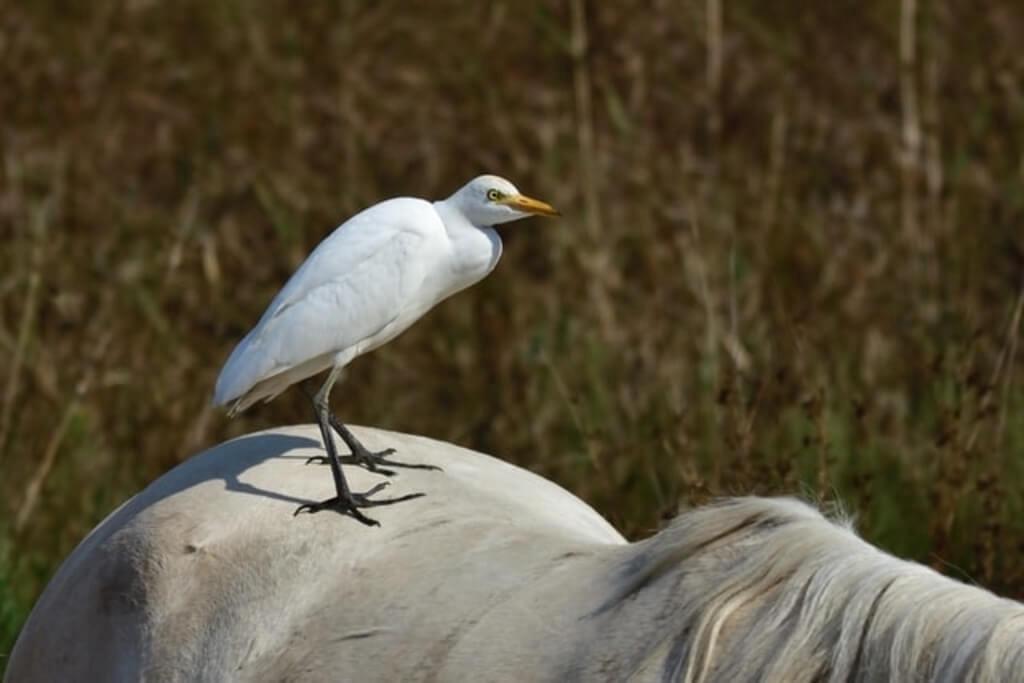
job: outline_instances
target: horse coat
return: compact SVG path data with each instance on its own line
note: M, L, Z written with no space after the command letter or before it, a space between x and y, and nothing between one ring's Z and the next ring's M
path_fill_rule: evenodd
M323 452L316 426L295 426L244 436L200 454L169 472L109 516L70 555L39 599L11 655L5 681L648 681L1011 680L1024 674L1024 607L887 555L856 537L850 528L793 499L735 498L686 513L651 539L630 544L586 504L549 481L496 459L439 441L363 428L356 433L370 448L397 447L402 460L440 465L444 472L401 470L383 495L423 491L426 497L372 510L382 526L374 529L332 512L292 516L297 506L332 494L332 479L325 468L304 461ZM366 490L382 479L357 467L345 467L354 491Z

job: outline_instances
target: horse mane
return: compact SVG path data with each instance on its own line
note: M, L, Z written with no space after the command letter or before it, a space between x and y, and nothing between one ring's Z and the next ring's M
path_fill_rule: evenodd
M744 681L872 681L883 680L1008 681L1024 673L1024 606L973 586L961 584L919 564L894 558L857 537L848 518L830 520L808 505L793 499L736 498L684 513L665 530L640 544L619 562L612 573L611 596L590 617L613 612L655 622L657 638L637 641L627 674L650 670L657 661L661 680L700 683Z

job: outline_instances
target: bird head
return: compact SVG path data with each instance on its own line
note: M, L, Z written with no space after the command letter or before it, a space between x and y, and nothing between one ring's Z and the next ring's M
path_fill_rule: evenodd
M513 221L533 215L550 216L559 216L559 212L547 203L524 195L509 181L495 175L482 175L472 180L454 194L449 201L453 201L472 224L480 226L489 226Z

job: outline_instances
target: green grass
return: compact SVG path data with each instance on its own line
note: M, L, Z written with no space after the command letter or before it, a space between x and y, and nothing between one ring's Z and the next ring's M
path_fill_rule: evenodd
M351 212L393 194L444 197L477 172L498 172L562 210L564 219L509 226L504 260L488 280L445 303L402 337L350 367L358 399L335 406L347 420L447 439L529 467L579 494L633 538L649 533L683 507L731 494L798 494L854 512L862 535L888 550L1016 598L1024 597L1024 384L1019 341L1024 284L1024 209L1019 131L1024 131L1018 3L920 3L910 63L899 65L901 3L724 3L722 42L707 31L707 3L575 2L304 3L121 3L106 0L87 4L19 3L0 18L0 523L0 654L8 652L28 610L61 560L115 506L175 464L233 434L310 419L303 398L290 394L230 422L207 402L226 354L316 242Z

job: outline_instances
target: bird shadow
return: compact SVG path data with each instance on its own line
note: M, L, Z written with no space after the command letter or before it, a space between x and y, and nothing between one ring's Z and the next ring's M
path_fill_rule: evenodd
M257 434L240 437L220 446L214 456L218 459L225 458L231 460L236 464L226 471L221 467L219 473L228 491L261 496L272 499L299 505L315 502L310 500L263 488L241 481L239 476L247 470L271 458L306 461L306 456L300 457L286 455L291 451L304 448L322 448L321 442L312 438L278 434ZM206 457L206 452L198 457Z
M227 491L262 497L298 505L308 504L316 501L253 485L241 480L241 476L248 470L270 459L305 460L305 456L291 456L287 454L298 449L323 448L320 441L306 437L275 433L260 433L239 437L199 454L183 462L153 482L131 499L111 516L108 521L116 528L124 521L165 499L207 482L221 480Z

